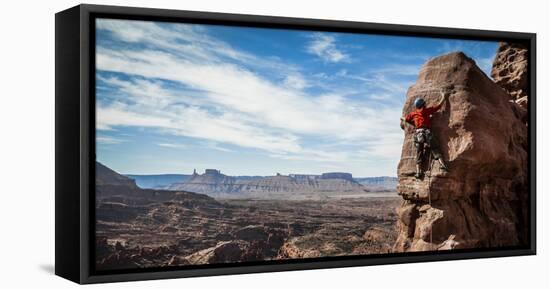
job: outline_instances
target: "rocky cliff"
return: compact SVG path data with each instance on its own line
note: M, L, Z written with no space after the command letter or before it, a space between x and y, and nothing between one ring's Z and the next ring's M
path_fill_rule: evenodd
M434 105L440 97L440 91L446 92L448 96L443 108L432 116L432 130L441 147L443 156L451 172L441 170L436 161L423 164L427 175L418 181L413 175L415 170L414 149L412 141L413 128L406 128L401 158L398 167L398 184L397 189L403 200L397 210L399 235L394 247L396 252L508 246L525 244L527 240L527 157L527 130L517 103L508 101L513 97L482 72L474 61L460 51L431 59L425 63L421 69L416 83L409 88L403 111L403 116L411 111L415 97L423 97L429 105Z
M325 173L321 175L281 175L261 177L243 178L225 175L215 170L209 170L202 174L195 174L189 179L183 182L173 184L167 187L168 190L182 190L206 194L210 196L227 198L236 197L273 198L281 197L286 198L290 196L323 194L354 193L363 193L368 191L367 187L355 181L350 173Z
M348 174L350 178L341 178L336 176L324 175L322 177L306 179L302 178L295 178L288 176L270 176L247 183L243 188L244 191L260 194L263 193L297 193L333 193L356 192L365 192L368 190L360 184L356 182L351 178L351 174Z
M174 191L164 190L142 189L137 186L135 180L129 178L120 174L100 163L96 161L96 203L98 206L98 214L104 210L108 212L114 203L129 204L170 201L183 202L192 205L213 205L217 206L218 204L215 200L208 196L201 194L194 193L182 190Z
M211 169L207 169L204 174L194 174L188 179L183 182L180 182L172 184L167 187L168 190L183 190L206 194L213 196L218 196L222 194L230 194L239 192L242 186L241 181L234 177L223 174L216 170Z
M517 102L525 108L527 108L528 86L528 51L525 45L514 43L500 42L497 53L492 68L491 75L495 82L505 89L509 94L511 99Z
M129 187L127 188L137 189L135 181L125 176L121 175L99 162L96 162L96 185L99 186L107 185L114 186Z
M352 176L353 175L349 173L339 172L332 172L328 173L325 173L321 174L320 179L342 179L347 180L353 182L354 180Z

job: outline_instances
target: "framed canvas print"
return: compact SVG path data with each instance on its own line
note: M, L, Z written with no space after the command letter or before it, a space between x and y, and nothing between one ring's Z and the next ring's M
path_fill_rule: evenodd
M56 13L56 274L79 283L89 283L446 260L535 254L535 34L258 16L105 6L82 5Z

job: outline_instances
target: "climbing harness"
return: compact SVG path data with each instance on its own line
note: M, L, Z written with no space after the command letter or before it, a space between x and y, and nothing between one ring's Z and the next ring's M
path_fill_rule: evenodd
M429 138L429 130L424 128L419 128L415 130L413 137L414 142L415 146L419 147L419 146L423 145L428 142Z

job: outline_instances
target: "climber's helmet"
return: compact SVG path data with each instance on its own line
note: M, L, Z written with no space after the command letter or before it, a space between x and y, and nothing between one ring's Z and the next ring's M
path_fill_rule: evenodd
M420 108L424 107L425 103L424 99L420 98L416 98L414 102L414 104L416 108Z

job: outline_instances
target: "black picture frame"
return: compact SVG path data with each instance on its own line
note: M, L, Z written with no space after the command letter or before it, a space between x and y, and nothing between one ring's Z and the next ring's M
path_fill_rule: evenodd
M57 13L55 17L55 126L56 130L55 161L56 188L55 199L55 274L78 283L93 283L233 274L374 265L528 255L536 254L536 57L536 34L511 32L402 25L309 19L172 10L94 5L83 4ZM227 264L103 272L95 272L94 267L94 249L95 159L95 33L94 21L97 17L227 25L378 34L465 39L511 41L524 43L529 48L529 99L528 118L529 164L529 201L530 235L529 246L523 247L408 253L277 261L271 261L237 264Z

